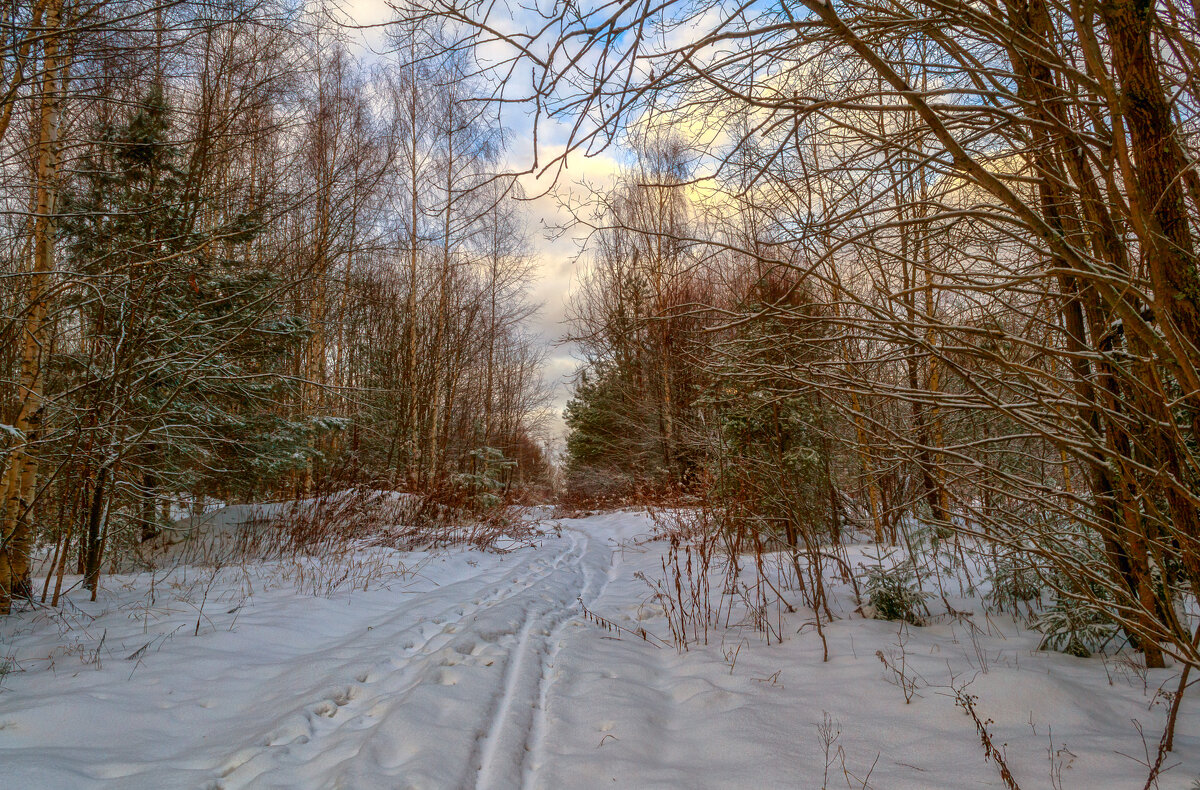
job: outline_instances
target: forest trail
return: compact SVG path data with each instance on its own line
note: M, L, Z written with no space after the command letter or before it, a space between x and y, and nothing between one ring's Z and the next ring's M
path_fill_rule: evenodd
M79 617L70 632L32 618L0 635L19 652L19 668L0 693L0 759L8 786L36 788L382 790L566 790L598 788L942 788L1003 787L995 766L983 759L973 724L955 704L949 683L967 684L1024 788L1049 786L1050 770L1059 770L1065 788L1133 787L1144 769L1129 756L1137 738L1131 718L1153 736L1163 714L1151 703L1155 685L1102 664L1033 650L1037 639L1009 624L975 633L954 622L911 630L856 616L845 590L833 590L837 621L826 625L830 661L803 610L787 617L784 644L767 647L752 629L733 623L713 629L709 643L683 652L635 636L643 624L651 634L670 634L646 580L659 577L665 542L652 539L652 521L643 513L621 512L550 523L544 540L506 553L457 550L401 554L409 573L393 583L322 597L299 595L291 585L220 581L198 619L195 586L161 583L156 605L146 606L146 575L115 581L95 605L81 597L67 609ZM1196 712L1185 708L1178 757L1186 762L1162 778L1161 787L1188 787L1196 768ZM919 681L911 705L879 660L881 652ZM603 628L583 616L581 604L629 632Z
M265 748L240 750L222 772L221 787L304 787L321 773L336 781L318 786L510 788L523 786L536 772L530 758L543 734L539 721L561 628L597 590L590 581L607 565L611 551L603 538L573 527L533 548L503 557L486 554L478 558L479 573L421 594L413 606L398 607L368 633L345 640L345 663L332 662L330 674L308 688L307 696L317 701L303 708L288 734L301 733L288 743L279 743L277 722L270 725ZM348 689L339 699L326 700L329 685ZM311 655L297 655L296 668L313 660Z
M537 785L538 763L548 731L543 715L554 694L555 657L584 603L593 603L607 585L617 544L646 525L639 519L611 516L556 525L538 545L503 554L456 551L408 556L416 573L390 588L355 593L341 604L262 591L229 611L230 589L215 596L213 630L183 650L183 637L156 623L164 638L154 653L124 667L126 676L137 675L138 689L105 671L74 673L64 682L91 700L101 726L91 730L70 729L73 745L46 758L45 743L64 740L54 704L22 713L17 693L0 694L0 751L6 765L29 768L38 788L91 786L243 788L247 787L446 788L511 788ZM119 621L104 629L107 657L122 658L146 640L146 626L130 628ZM121 611L127 616L138 607L130 601L113 601L87 631ZM136 696L119 705L101 705L131 692ZM138 743L142 761L130 754L131 739ZM226 626L221 615L239 615Z

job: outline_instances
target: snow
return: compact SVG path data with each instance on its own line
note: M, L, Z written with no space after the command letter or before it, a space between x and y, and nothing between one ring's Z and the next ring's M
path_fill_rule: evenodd
M559 522L538 545L503 553L456 550L399 553L377 550L359 559L348 579L312 585L317 569L263 565L220 569L195 568L109 578L94 604L75 591L61 614L42 608L0 621L0 653L16 666L0 682L0 756L5 786L35 788L546 788L859 788L1003 787L996 766L985 762L973 721L955 704L953 687L966 687L1023 789L1051 787L1056 761L1064 788L1142 787L1147 756L1134 722L1143 727L1151 758L1166 715L1154 693L1176 673L1144 670L1110 657L1083 659L1036 651L1037 637L1007 618L975 616L917 628L861 618L846 585L834 585L827 663L806 609L785 616L784 644L767 646L755 631L732 624L684 653L585 621L579 604L622 627L669 635L642 575L657 576L665 543L645 540L653 525L644 514L621 512ZM1200 773L1200 708L1186 698L1162 788L1188 788ZM917 681L911 704L879 655Z

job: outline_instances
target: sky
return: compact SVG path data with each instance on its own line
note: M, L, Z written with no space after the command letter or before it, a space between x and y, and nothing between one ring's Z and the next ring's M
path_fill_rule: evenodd
M552 174L539 179L527 175L521 180L524 191L531 199L522 202L528 229L530 251L536 262L536 273L530 296L541 308L530 328L540 339L548 355L543 377L554 392L547 427L548 437L559 443L566 437L562 413L571 394L571 382L579 364L570 344L565 343L567 301L577 282L581 262L579 254L585 231L570 228L572 217L560 204L561 198L584 195L584 183L595 185L611 182L618 170L618 160L613 156L601 154L593 157L570 157L566 169L555 181ZM393 11L385 0L344 0L341 4L346 19L358 27L350 31L362 57L367 61L386 48L386 25L393 17ZM506 165L513 171L527 171L533 155L528 119L519 113L511 113L503 120L511 135ZM539 161L544 162L562 152L567 130L543 126L538 133L542 142Z

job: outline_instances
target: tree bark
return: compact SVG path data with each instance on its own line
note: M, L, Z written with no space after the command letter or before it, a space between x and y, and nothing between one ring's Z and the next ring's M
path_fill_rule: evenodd
M54 267L54 236L56 220L58 160L58 140L63 69L59 44L62 0L52 0L46 9L37 169L37 206L33 232L34 257L22 336L19 392L20 404L15 427L25 435L8 459L2 530L0 534L0 615L10 612L12 595L29 595L29 556L32 540L30 519L38 472L38 457L33 448L40 434L43 415L43 356L49 284Z

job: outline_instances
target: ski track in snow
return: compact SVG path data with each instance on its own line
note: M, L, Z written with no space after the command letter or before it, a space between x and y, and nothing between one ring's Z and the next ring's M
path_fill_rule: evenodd
M1062 752L1064 790L1142 786L1142 746L1130 720L1138 719L1151 740L1160 732L1164 705L1152 705L1154 690L1173 673L1123 674L1118 666L1034 651L1037 639L1010 623L983 637L952 623L908 630L906 665L928 683L908 706L875 655L897 650L897 625L855 618L843 590L837 622L827 625L831 660L821 661L821 645L801 613L791 616L785 644L768 648L750 631L713 629L711 644L680 653L585 623L578 602L634 632L642 625L663 636L668 631L639 574L657 575L663 543L632 542L651 530L646 516L625 512L563 522L537 546L502 554L461 551L407 556L421 573L391 586L315 599L286 588L258 589L242 608L216 604L198 638L191 635L197 612L163 602L153 616L132 616L145 590L135 578L110 580L104 601L75 604L98 618L87 626L102 662L80 663L86 651L63 648L72 635L28 613L0 624L0 655L16 653L19 667L0 690L0 775L4 786L49 790L84 788L246 790L581 790L593 788L807 788L848 786L843 768L881 790L1003 786L994 766L983 760L974 728L945 691L946 673L967 680L1023 788L1049 787L1048 735ZM1160 780L1160 788L1188 788L1200 772L1200 711L1189 697L1180 718L1173 769ZM829 763L816 729L827 710L841 729ZM158 647L135 663L122 660L156 634Z
M540 728L536 726L549 682L548 674L557 650L555 646L561 627L576 611L573 607L553 611L542 617L527 616L508 661L509 667L503 685L503 693L487 733L479 742L483 746L475 788L479 790L492 790L522 785L535 767L530 764L530 757L540 736ZM582 597L587 587L583 559L589 540L579 532L571 531L572 548L567 554L566 568L561 558L555 565L555 571L572 579L567 588ZM575 581L581 582L576 592Z
M349 760L377 737L376 729L391 716L404 716L410 697L435 685L450 687L466 681L467 668L491 668L493 680L498 666L503 666L501 684L483 695L493 706L484 719L491 722L472 739L473 750L463 765L478 766L474 776L460 777L457 787L517 788L532 771L528 757L533 745L529 739L553 652L550 646L562 625L579 612L576 602L586 589L585 561L590 539L576 529L563 532L567 543L552 560L532 553L468 605L454 605L430 621L434 626L403 627L394 635L375 636L405 649L402 661L388 659L358 677L342 696L323 700L305 709L308 732L296 740L292 753L297 760L295 782L302 783L307 754L330 760L329 750L321 743L344 727L358 732L341 747ZM236 754L222 772L221 789L247 787L260 777L278 787L297 786L284 779L286 768L276 756L256 762L266 751L260 750L251 755ZM360 776L346 786L365 786L370 777ZM408 635L416 629L422 642L416 645ZM504 652L493 656L487 648L495 646ZM441 786L447 776L434 779L432 786ZM520 621L513 620L514 609L522 612ZM325 724L313 716L328 718L333 724ZM444 599L450 591L440 591Z

